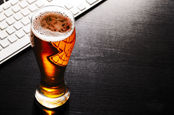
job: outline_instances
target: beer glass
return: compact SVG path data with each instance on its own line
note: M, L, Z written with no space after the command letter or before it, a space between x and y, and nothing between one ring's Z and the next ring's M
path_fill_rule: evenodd
M51 6L47 6L40 9L33 14L31 18L31 43L37 62L38 63L41 75L40 85L39 86L36 90L35 95L36 100L42 105L48 108L55 108L62 105L69 99L70 95L70 93L64 81L64 73L70 57L72 51L75 43L75 38L76 34L75 30L74 19L73 15L67 10L62 7L53 5Z

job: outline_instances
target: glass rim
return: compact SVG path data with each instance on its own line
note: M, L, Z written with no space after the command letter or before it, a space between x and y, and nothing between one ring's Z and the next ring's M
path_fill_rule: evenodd
M41 8L34 12L33 13L31 16L31 22L30 20L31 25L29 26L31 26L31 30L35 36L39 37L38 38L43 40L46 41L52 42L61 41L65 39L70 36L73 32L75 28L75 22L74 15L68 10L61 6L55 5L49 5L45 6ZM62 33L60 32L55 32L60 34L59 36L48 36L41 34L38 32L36 32L37 30L33 28L33 20L36 19L36 18L44 13L46 13L47 12L56 12L60 13L65 16L66 16L70 19L72 24L71 29L70 31ZM49 39L47 38L49 37ZM59 39L56 39L57 38Z

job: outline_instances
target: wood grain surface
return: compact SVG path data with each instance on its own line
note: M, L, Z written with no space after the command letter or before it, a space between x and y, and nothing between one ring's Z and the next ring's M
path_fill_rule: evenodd
M0 66L0 115L51 115L47 113L53 113L52 115L168 115L173 113L174 104L174 78L174 0L107 0L101 4L76 20L76 27L77 33L75 46L68 65L66 69L65 78L71 92L70 100L63 106L54 110L47 110L39 106L34 99L34 92L36 87L39 83L40 77L40 73L31 48L29 48Z

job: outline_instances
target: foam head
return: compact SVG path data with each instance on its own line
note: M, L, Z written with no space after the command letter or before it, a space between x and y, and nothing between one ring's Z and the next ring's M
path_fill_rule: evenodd
M41 39L45 41L54 42L63 40L70 36L74 30L74 19L73 15L69 11L62 7L58 6L53 6L47 6L43 8L40 9L33 14L31 20L31 29L34 35Z

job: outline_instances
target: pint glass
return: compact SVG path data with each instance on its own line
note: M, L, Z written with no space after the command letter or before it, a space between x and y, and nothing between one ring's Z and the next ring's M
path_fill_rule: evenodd
M68 11L62 7L56 6L47 6L45 7L40 9L33 14L31 18L31 43L37 62L38 63L41 75L40 85L39 86L36 90L35 95L36 100L42 105L48 108L54 108L62 105L69 99L70 93L64 82L64 73L70 57L72 51L75 43L75 38L76 34L75 30L74 21L73 15Z

